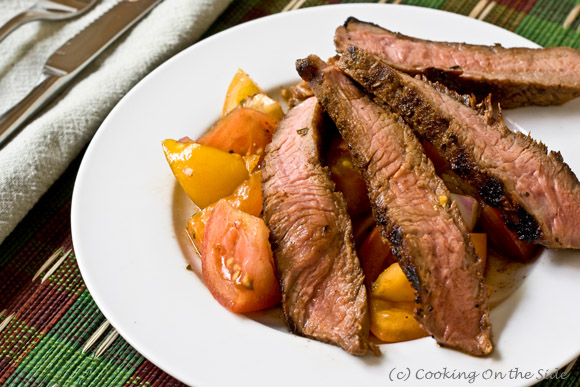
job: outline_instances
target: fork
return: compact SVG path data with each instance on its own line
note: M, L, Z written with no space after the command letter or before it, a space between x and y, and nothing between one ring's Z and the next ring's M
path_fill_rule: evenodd
M0 29L0 42L13 31L27 22L39 20L62 20L78 16L90 9L98 0L39 0L37 3L27 10L17 15L11 19L4 25Z

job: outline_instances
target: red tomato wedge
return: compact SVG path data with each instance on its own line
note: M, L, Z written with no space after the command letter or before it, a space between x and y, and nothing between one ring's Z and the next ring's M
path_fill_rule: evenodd
M362 176L353 163L351 154L345 141L340 138L335 138L331 143L326 156L328 165L331 172L331 178L334 182L338 191L342 192L347 204L347 207L350 217L356 217L371 211L371 207L370 202L368 197L366 184Z
M516 233L508 228L502 218L499 210L495 208L485 205L482 210L479 222L482 228L487 234L492 245L496 247L503 255L521 262L528 262L538 255L541 248L537 245L521 241Z
M437 174L441 174L449 169L449 164L438 152L434 145L433 145L428 141L422 138L421 143L427 156L432 162L435 168Z
M243 313L261 310L276 305L280 300L279 286L275 272L275 265L269 240L269 230L262 219L245 213L232 207L226 200L220 200L215 206L206 226L202 248L202 271L207 286L211 293L217 301L232 312Z
M359 257L365 278L365 283L370 290L371 285L384 270L397 261L395 256L392 253L390 246L383 241L376 225L364 241L358 252Z
M220 120L206 133L196 141L200 144L214 147L227 152L239 154L243 156L251 154L262 154L266 145L271 141L277 122L272 116L250 108L242 107L237 107Z

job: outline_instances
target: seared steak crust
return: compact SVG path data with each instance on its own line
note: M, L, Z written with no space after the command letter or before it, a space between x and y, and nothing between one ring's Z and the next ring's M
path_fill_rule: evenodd
M367 307L367 297L363 275L353 242L351 221L346 211L346 205L341 193L336 193L328 172L321 164L319 150L319 133L323 113L315 98L311 97L292 109L279 124L272 141L267 147L262 175L264 204L264 218L271 231L271 239L282 292L282 305L290 331L339 346L352 354L364 355L370 350L379 351L367 341L370 323Z
M440 344L459 349L474 355L486 355L492 351L491 328L488 322L487 289L483 280L483 266L474 249L455 203L450 205L449 191L435 173L433 166L410 128L389 109L376 104L343 73L335 66L328 65L316 56L297 61L297 69L302 78L308 82L315 95L333 120L350 148L354 161L366 181L375 219L383 238L388 240L406 275L416 290L416 319Z
M550 105L561 104L580 95L580 51L565 47L555 47L539 49L521 48L505 48L499 45L491 46L438 42L414 38L390 31L373 24L360 21L350 17L335 33L335 44L339 52L343 53L350 46L356 46L378 56L391 66L412 75L419 74L427 75L430 80L441 82L463 94L475 94L480 101L491 93L495 101L499 101L504 109L530 105Z
M464 183L472 186L482 201L491 206L499 208L508 226L518 233L521 240L543 244L548 247L563 248L580 248L580 183L558 152L548 152L544 145L519 132L512 132L504 124L500 116L494 116L489 99L476 110L470 105L469 98L463 99L441 87L434 87L424 80L413 78L394 69L383 61L359 48L351 47L344 51L339 63L340 67L384 103L400 114L417 133L435 146L441 155L449 161L454 172L461 177Z

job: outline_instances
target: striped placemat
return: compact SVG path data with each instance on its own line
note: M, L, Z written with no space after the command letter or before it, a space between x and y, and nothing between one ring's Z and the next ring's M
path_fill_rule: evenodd
M75 385L114 386L128 385L145 386L177 386L182 384L165 373L144 358L117 334L97 308L81 278L72 248L70 229L70 208L73 185L80 162L78 158L0 247L0 385L71 386ZM407 4L440 9L465 15L492 23L521 35L544 46L566 45L580 49L580 0L382 0L378 3ZM234 2L206 33L205 37L238 24L270 14L301 8L326 4L368 2L364 1L277 0L271 1L239 0ZM567 376L543 381L539 386L580 386L580 363L567 368Z

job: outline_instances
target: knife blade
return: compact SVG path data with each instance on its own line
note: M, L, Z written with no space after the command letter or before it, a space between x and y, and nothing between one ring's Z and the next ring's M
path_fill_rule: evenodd
M163 0L122 0L87 27L54 52L48 59L43 68L41 78L32 91L17 104L0 116L0 150L18 133L24 123L56 96L59 92L93 60L152 9Z

